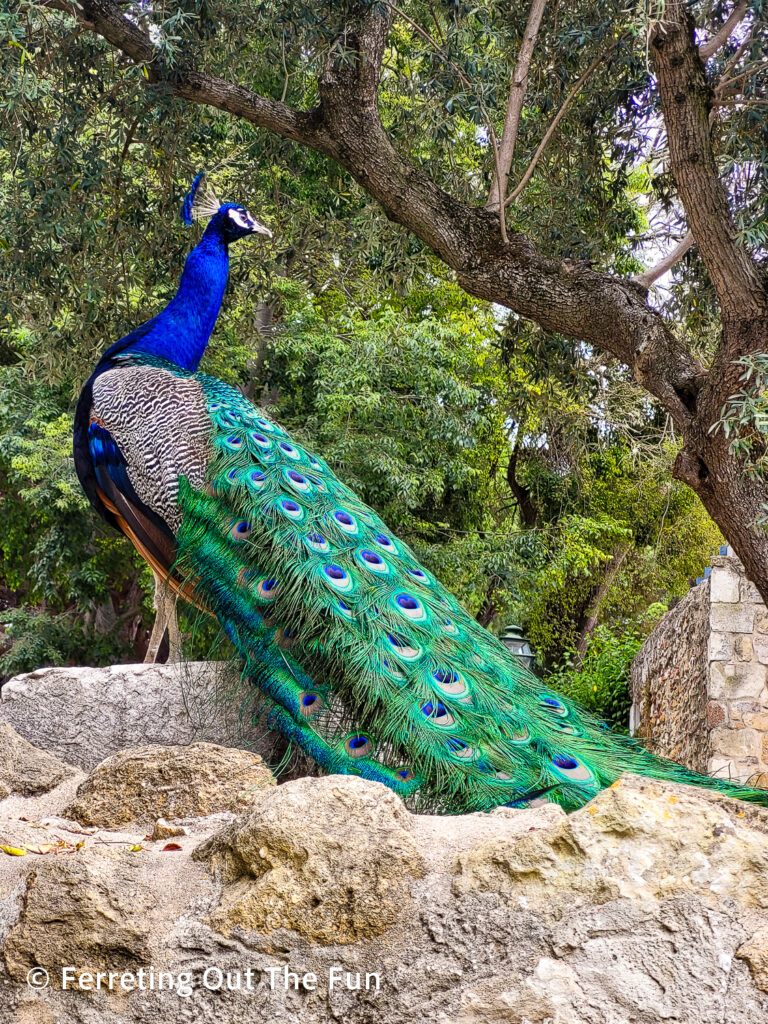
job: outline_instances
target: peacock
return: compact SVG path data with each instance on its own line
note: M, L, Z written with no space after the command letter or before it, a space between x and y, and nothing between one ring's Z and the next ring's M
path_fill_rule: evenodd
M580 807L625 772L703 786L767 805L768 793L700 775L651 754L630 738L618 735L571 700L545 686L472 617L385 523L337 478L323 459L293 438L235 388L198 370L222 303L228 275L230 245L250 235L272 236L241 204L218 201L200 173L181 207L184 224L208 220L201 239L188 255L175 296L161 312L107 348L83 388L75 414L74 453L77 474L91 504L106 521L124 533L169 589L215 617L241 658L243 678L267 701L268 723L327 772L356 775L388 785L413 808L432 813L463 813L550 800L569 810Z

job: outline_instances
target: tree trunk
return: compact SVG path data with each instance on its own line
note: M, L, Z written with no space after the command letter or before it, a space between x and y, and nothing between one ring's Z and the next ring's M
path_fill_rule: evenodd
M576 658L574 664L575 671L580 668L587 650L588 641L598 622L602 605L630 549L630 545L626 545L616 549L611 559L605 566L603 576L600 582L596 587L578 625L579 633L579 639L576 646Z

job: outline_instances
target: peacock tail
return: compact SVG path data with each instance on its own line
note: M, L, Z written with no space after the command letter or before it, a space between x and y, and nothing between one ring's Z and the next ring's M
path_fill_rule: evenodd
M183 204L182 219L211 218L199 243L188 255L177 293L165 309L106 350L82 390L75 417L74 456L79 479L94 509L125 535L169 586L215 616L243 661L243 678L264 696L270 725L299 746L328 772L354 774L389 785L415 809L452 813L488 810L499 805L520 806L543 797L574 810L627 772L701 786L768 805L768 793L702 776L653 755L629 738L616 735L574 702L547 688L474 620L369 507L340 481L321 458L294 440L237 390L197 371L221 306L228 273L230 244L249 235L272 236L240 204L218 202L197 176Z
M768 805L768 794L696 774L652 755L631 739L617 735L573 701L547 688L471 617L380 518L334 475L323 460L291 438L271 419L228 385L198 372L211 429L207 485L199 489L183 481L180 490L179 567L193 584L195 593L216 616L244 661L244 674L274 703L269 722L329 772L355 774L387 784L420 810L459 813L525 803L542 796L569 809L578 808L625 772L705 786Z

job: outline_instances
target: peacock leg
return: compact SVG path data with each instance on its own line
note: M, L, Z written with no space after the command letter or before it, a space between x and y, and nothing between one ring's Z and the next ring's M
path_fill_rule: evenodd
M167 629L169 636L169 662L181 660L181 636L178 626L176 611L176 595L171 592L164 579L153 570L155 589L153 602L156 614L153 628L144 662L149 663L155 663L164 636Z
M167 590L166 594L168 621L167 626L168 630L169 648L168 663L180 662L182 659L182 634L178 626L177 609L177 602L178 598L176 594Z

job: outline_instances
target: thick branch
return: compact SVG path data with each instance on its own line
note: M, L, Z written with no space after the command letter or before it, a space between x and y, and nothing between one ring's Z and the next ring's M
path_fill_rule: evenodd
M698 47L699 56L704 60L714 55L728 40L735 27L746 17L748 8L745 0L741 0L736 6L728 18L713 36Z
M307 144L321 150L325 141L317 117L311 113L298 112L283 102L267 98L217 76L192 70L181 69L165 76L157 66L157 54L149 37L139 26L125 17L114 0L80 0L70 3L65 0L42 0L40 5L54 8L75 15L85 28L93 30L135 62L147 66L148 84L163 87L179 97L201 104L207 104L260 125L287 138Z
M688 231L685 235L661 261L633 279L640 287L649 288L661 277L677 264L693 245L695 241L692 231Z
M527 89L529 69L535 45L547 0L533 0L525 30L523 39L511 78L509 97L497 162L497 168L490 188L487 206L489 210L500 210L505 199L523 105Z
M579 639L576 646L576 657L574 665L575 670L580 669L586 654L590 637L598 623L602 605L631 548L629 544L618 547L605 567L602 579L593 591L590 602L583 615L579 624Z
M532 498L530 490L519 482L517 478L517 468L519 456L519 451L516 446L510 455L507 467L506 476L509 488L517 503L522 522L527 527L535 527L537 520L537 510Z
M711 139L709 118L712 96L694 40L694 23L683 0L667 0L664 23L658 24L652 36L651 47L668 137L671 167L688 222L718 297L724 316L747 317L761 313L765 299L758 269L748 255L736 242L725 189L718 177Z

